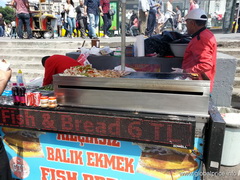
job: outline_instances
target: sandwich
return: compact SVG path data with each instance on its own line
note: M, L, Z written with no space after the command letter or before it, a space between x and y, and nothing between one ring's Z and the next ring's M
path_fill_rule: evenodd
M39 140L39 136L43 133L41 132L29 130L12 128L4 127L3 126L2 130L5 135L4 135L3 139L6 144L14 151L19 155L23 157L44 157L43 151Z
M191 156L191 151L183 149L167 147L150 145L148 146L141 145L142 153L137 166L137 172L140 173L160 179L165 180L175 180L194 171L198 168L198 164L195 160L195 156Z

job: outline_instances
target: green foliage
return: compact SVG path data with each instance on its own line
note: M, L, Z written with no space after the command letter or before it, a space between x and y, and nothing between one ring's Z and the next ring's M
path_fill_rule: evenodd
M4 7L4 8L0 6L0 13L2 13L6 23L8 24L9 23L15 19L15 12L13 8L8 7Z

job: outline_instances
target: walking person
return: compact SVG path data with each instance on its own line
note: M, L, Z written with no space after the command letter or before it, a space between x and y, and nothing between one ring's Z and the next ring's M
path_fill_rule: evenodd
M57 20L57 31L58 37L61 37L62 31L62 18L60 14L60 12L56 12L55 15L55 16Z
M62 4L63 8L62 12L61 10L61 14L63 26L62 30L63 28L65 32L64 34L64 37L67 37L69 33L68 26L67 17L67 13L65 9L65 4Z
M139 35L139 22L138 17L134 10L132 10L132 15L131 15L129 23L130 27L130 32L131 36L135 36Z
M198 9L199 7L198 3L197 5L197 0L189 0L189 5L190 3L189 10L190 11L194 9Z
M100 5L102 9L102 13L103 11L102 16L103 21L104 25L103 23L104 38L109 38L108 36L110 27L112 26L111 17L110 12L109 14L110 6L110 0L100 0Z
M139 10L139 24L140 34L145 35L145 33L147 26L147 22L150 8L149 3L149 1L147 0L139 0L139 6L138 4Z
M165 17L165 22L163 26L163 27L169 22L170 22L172 30L173 32L174 30L173 19L173 15L175 15L175 12L173 10L173 5L172 4L173 0L169 0L167 3Z
M182 30L182 17L181 13L182 15L180 7L178 6L175 7L176 11L175 26L175 27L180 33Z
M160 6L159 2L158 4L156 0L149 0L150 11L149 12L147 26L146 34L149 38L150 37L153 35L156 24L156 20L157 10Z
M163 12L162 12L160 8L158 8L156 16L157 18L157 24L155 28L155 30L156 34L160 34L160 31L162 27L164 24L165 17Z
M85 33L86 33L87 22L87 18L88 17L84 16L84 2L83 0L79 0L80 5L76 7L77 16L76 20L77 20L78 25L77 29L80 30L81 36L84 40L86 37Z
M27 34L27 38L30 39L32 38L32 30L30 26L30 15L29 8L30 8L28 0L13 0L11 3L11 5L16 9L17 19L18 17L18 22L17 33L19 38L22 39L23 39L23 31L24 23L26 26Z
M66 0L65 10L67 14L67 20L69 27L69 37L72 38L76 35L76 33L74 31L76 28L75 10L73 1L71 0ZM74 36L73 35L74 32Z
M89 20L89 35L90 39L98 39L96 32L96 28L98 27L99 21L99 14L102 13L102 9L100 5L100 0L85 0L84 3L84 16L88 16Z
M3 37L5 34L5 26L6 24L3 17L2 13L0 13L0 37Z

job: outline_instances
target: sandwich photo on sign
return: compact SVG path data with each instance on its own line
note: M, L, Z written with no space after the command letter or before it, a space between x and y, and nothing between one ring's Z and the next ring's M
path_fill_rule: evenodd
M198 168L198 162L194 160L196 159L196 155L191 155L191 150L185 149L176 148L160 146L148 145L140 145L141 150L142 148L142 153L137 166L137 172L140 173L160 179L165 180L176 180L182 176L186 175L194 171Z
M4 127L3 126L2 130L4 134L3 140L8 146L20 156L25 157L44 157L44 156L41 144L40 145L39 136L44 133L41 132L29 130Z

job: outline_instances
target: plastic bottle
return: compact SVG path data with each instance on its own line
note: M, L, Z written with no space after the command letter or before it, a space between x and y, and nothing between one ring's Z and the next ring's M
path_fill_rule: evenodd
M12 89L12 93L14 105L20 105L20 101L19 90L17 89L19 89L17 85L17 83L13 83Z
M6 92L5 90L2 94L2 99L1 97L2 101L1 104L4 105L6 105L7 104L6 99Z
M13 105L14 103L12 95L12 91L10 90L8 91L6 91L6 97L5 104L8 105Z
M3 102L4 100L3 104L9 105L13 105L12 90L12 84L9 80L7 84L7 85L4 91L4 96L3 100L4 98Z
M23 74L21 70L19 70L16 77L17 83L19 85L22 83L24 83L23 78Z
M21 106L25 106L26 105L25 98L26 89L23 83L20 83L19 85L19 89L18 89L20 100L20 104Z

